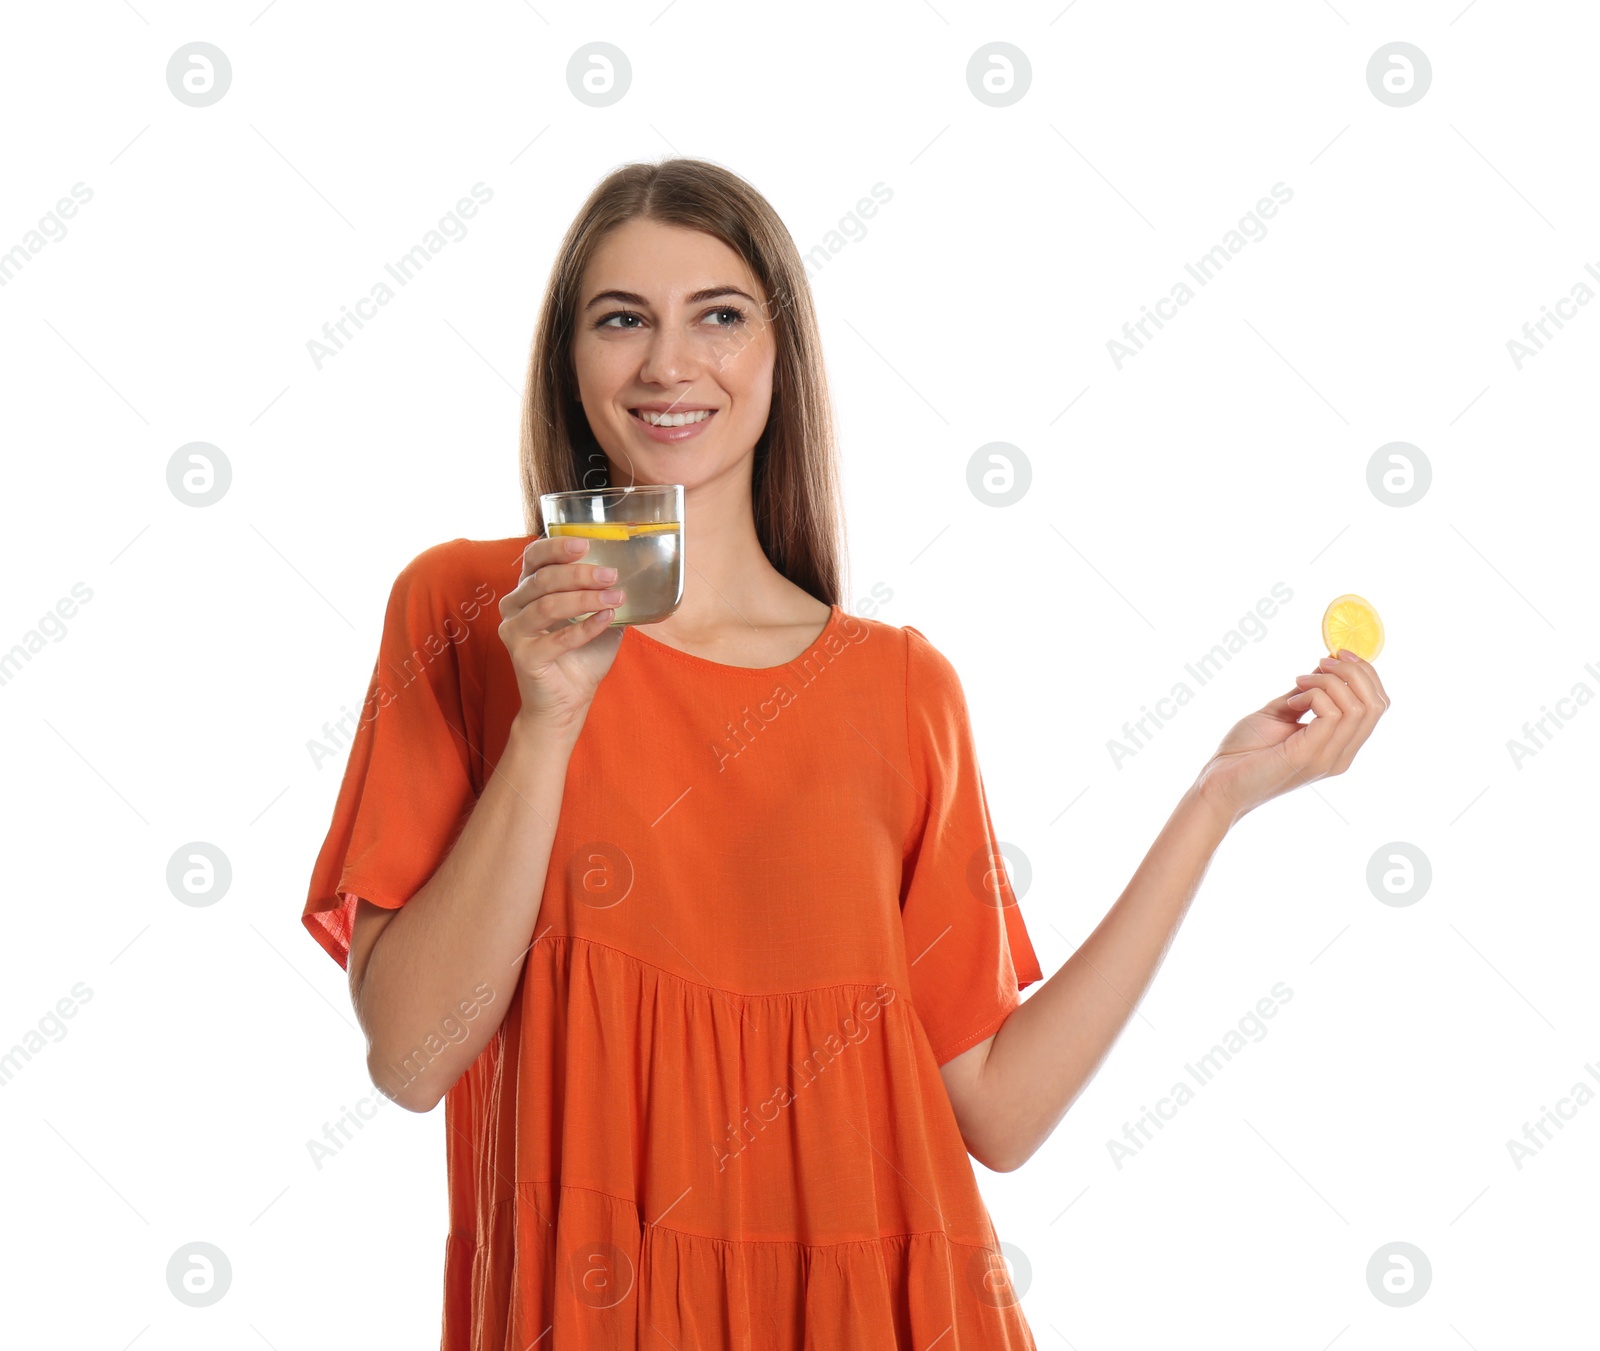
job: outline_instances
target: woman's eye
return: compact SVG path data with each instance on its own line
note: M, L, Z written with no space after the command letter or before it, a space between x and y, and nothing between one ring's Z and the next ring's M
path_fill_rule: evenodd
M608 315L596 322L596 327L610 327L614 329L631 330L643 322L642 317L634 312L619 311ZM717 316L721 322L713 323L714 327L730 328L741 324L746 320L743 311L734 306L720 306L706 312L708 317ZM636 323L613 321L638 321Z

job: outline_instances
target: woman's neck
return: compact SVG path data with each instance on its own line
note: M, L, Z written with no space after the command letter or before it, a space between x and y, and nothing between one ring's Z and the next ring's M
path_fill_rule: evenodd
M679 608L665 620L650 626L651 634L682 648L712 645L729 636L764 629L822 624L829 608L780 574L764 553L756 531L747 483L706 484L685 495L684 596Z

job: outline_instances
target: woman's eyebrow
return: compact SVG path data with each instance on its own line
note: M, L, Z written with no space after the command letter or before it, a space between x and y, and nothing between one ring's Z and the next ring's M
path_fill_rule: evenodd
M732 295L742 297L754 306L757 302L743 290L732 286L718 286L697 291L686 297L686 304L695 305L715 298ZM585 311L607 300L646 307L650 304L642 295L621 290L608 290L597 294L585 305Z

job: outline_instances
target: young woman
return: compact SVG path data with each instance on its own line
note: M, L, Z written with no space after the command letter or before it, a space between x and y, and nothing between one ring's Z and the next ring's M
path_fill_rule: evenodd
M348 973L375 1083L413 1111L446 1102L450 1210L443 1348L610 1348L1033 1348L969 1161L1014 1170L1039 1148L1097 1068L1147 987L1218 844L1233 821L1287 788L1344 770L1389 701L1368 662L1333 658L1237 725L1185 795L1116 905L1071 960L1023 1004L1019 990L1043 978L996 847L957 673L919 630L850 615L840 606L840 514L828 398L813 306L796 246L767 201L735 175L703 161L626 165L599 184L568 231L548 285L527 377L521 454L527 535L437 544L402 569L388 602L377 665L302 918ZM686 584L680 609L650 627L608 627L620 595L578 541L538 534L538 495L587 486L684 484Z

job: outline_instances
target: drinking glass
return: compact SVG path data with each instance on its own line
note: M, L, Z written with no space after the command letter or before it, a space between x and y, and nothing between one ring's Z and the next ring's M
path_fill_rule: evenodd
M617 568L617 580L607 585L625 590L625 599L617 608L609 627L657 622L673 614L683 596L683 485L637 485L629 487L570 491L540 495L540 505L547 537L576 536L591 540L590 547L577 562ZM593 612L576 616L571 622L586 620Z

